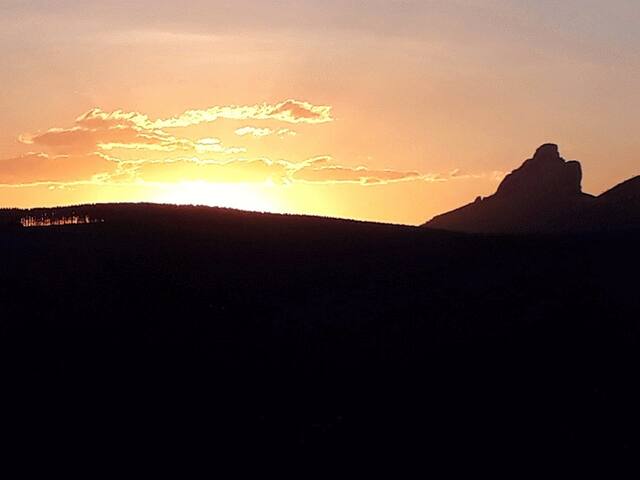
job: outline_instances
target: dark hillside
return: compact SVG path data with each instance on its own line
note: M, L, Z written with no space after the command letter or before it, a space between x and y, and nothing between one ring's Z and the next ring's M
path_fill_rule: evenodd
M317 218L255 214L209 208L142 205L95 205L69 209L102 222L37 228L6 227L0 231L1 366L12 418L5 431L23 440L36 430L44 442L62 442L61 432L93 442L116 442L121 446L177 444L205 450L221 444L250 451L288 452L309 449L319 452L452 454L481 456L559 452L637 451L640 444L639 390L636 382L639 348L640 298L637 294L640 232L554 236L474 236L416 228ZM14 224L26 212L4 211L1 217Z

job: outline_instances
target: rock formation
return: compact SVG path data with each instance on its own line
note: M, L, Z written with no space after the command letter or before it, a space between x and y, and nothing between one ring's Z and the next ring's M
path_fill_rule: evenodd
M435 217L424 225L431 228L474 233L536 233L603 230L640 227L640 177L629 180L598 197L583 193L581 188L582 170L579 161L565 161L559 154L558 146L554 144L544 144L538 148L533 156L504 178L494 195L483 199L479 197L472 203L447 213Z

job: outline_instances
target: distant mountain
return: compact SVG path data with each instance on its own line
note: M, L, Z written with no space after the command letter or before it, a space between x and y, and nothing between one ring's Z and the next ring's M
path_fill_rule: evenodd
M478 197L475 202L433 218L424 225L431 228L472 233L522 233L577 232L612 230L640 227L640 177L632 178L597 197L583 192L581 187L582 171L580 163L576 161L566 161L560 155L556 144L544 144L537 149L533 157L527 160L518 168L505 177L495 194L486 198Z

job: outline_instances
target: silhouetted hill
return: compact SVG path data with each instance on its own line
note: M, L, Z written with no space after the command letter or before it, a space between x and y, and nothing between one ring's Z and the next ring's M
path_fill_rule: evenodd
M594 226L600 229L623 229L636 228L640 227L640 175L622 183L600 195L592 207L582 214L588 217L583 223Z
M95 223L35 228L11 228L0 231L0 307L0 370L5 414L1 434L16 446L36 441L80 456L96 451L152 449L154 457L181 449L208 455L236 449L250 462L258 452L289 459L313 452L322 464L338 454L363 457L370 466L395 454L427 461L495 461L528 456L538 462L552 453L637 453L640 443L640 390L635 379L640 358L639 337L640 299L637 290L640 232L553 236L476 236L417 228L318 218L259 214L220 209L141 204L80 206L61 209L7 210L0 213L2 219L90 217ZM573 174L570 198L578 195Z
M531 233L599 231L617 229L640 228L640 183L634 178L597 197L583 193L581 187L582 171L578 161L565 161L559 154L557 145L545 144L538 148L533 157L525 161L523 165L505 177L495 194L434 218L425 224L429 227L447 230L474 233Z

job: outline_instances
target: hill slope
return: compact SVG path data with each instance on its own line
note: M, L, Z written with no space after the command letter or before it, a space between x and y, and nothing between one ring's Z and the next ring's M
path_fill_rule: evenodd
M249 453L310 451L371 455L490 456L531 452L635 451L640 445L639 391L634 378L639 357L637 320L640 312L635 280L640 267L638 234L543 237L479 237L424 229L313 218L254 214L205 208L143 205L98 205L72 208L104 222L44 228L8 228L1 232L0 302L2 306L0 360L8 416L2 430L16 442L37 438L50 445L60 445L65 431L89 448L104 445L186 448L208 451L231 448Z

